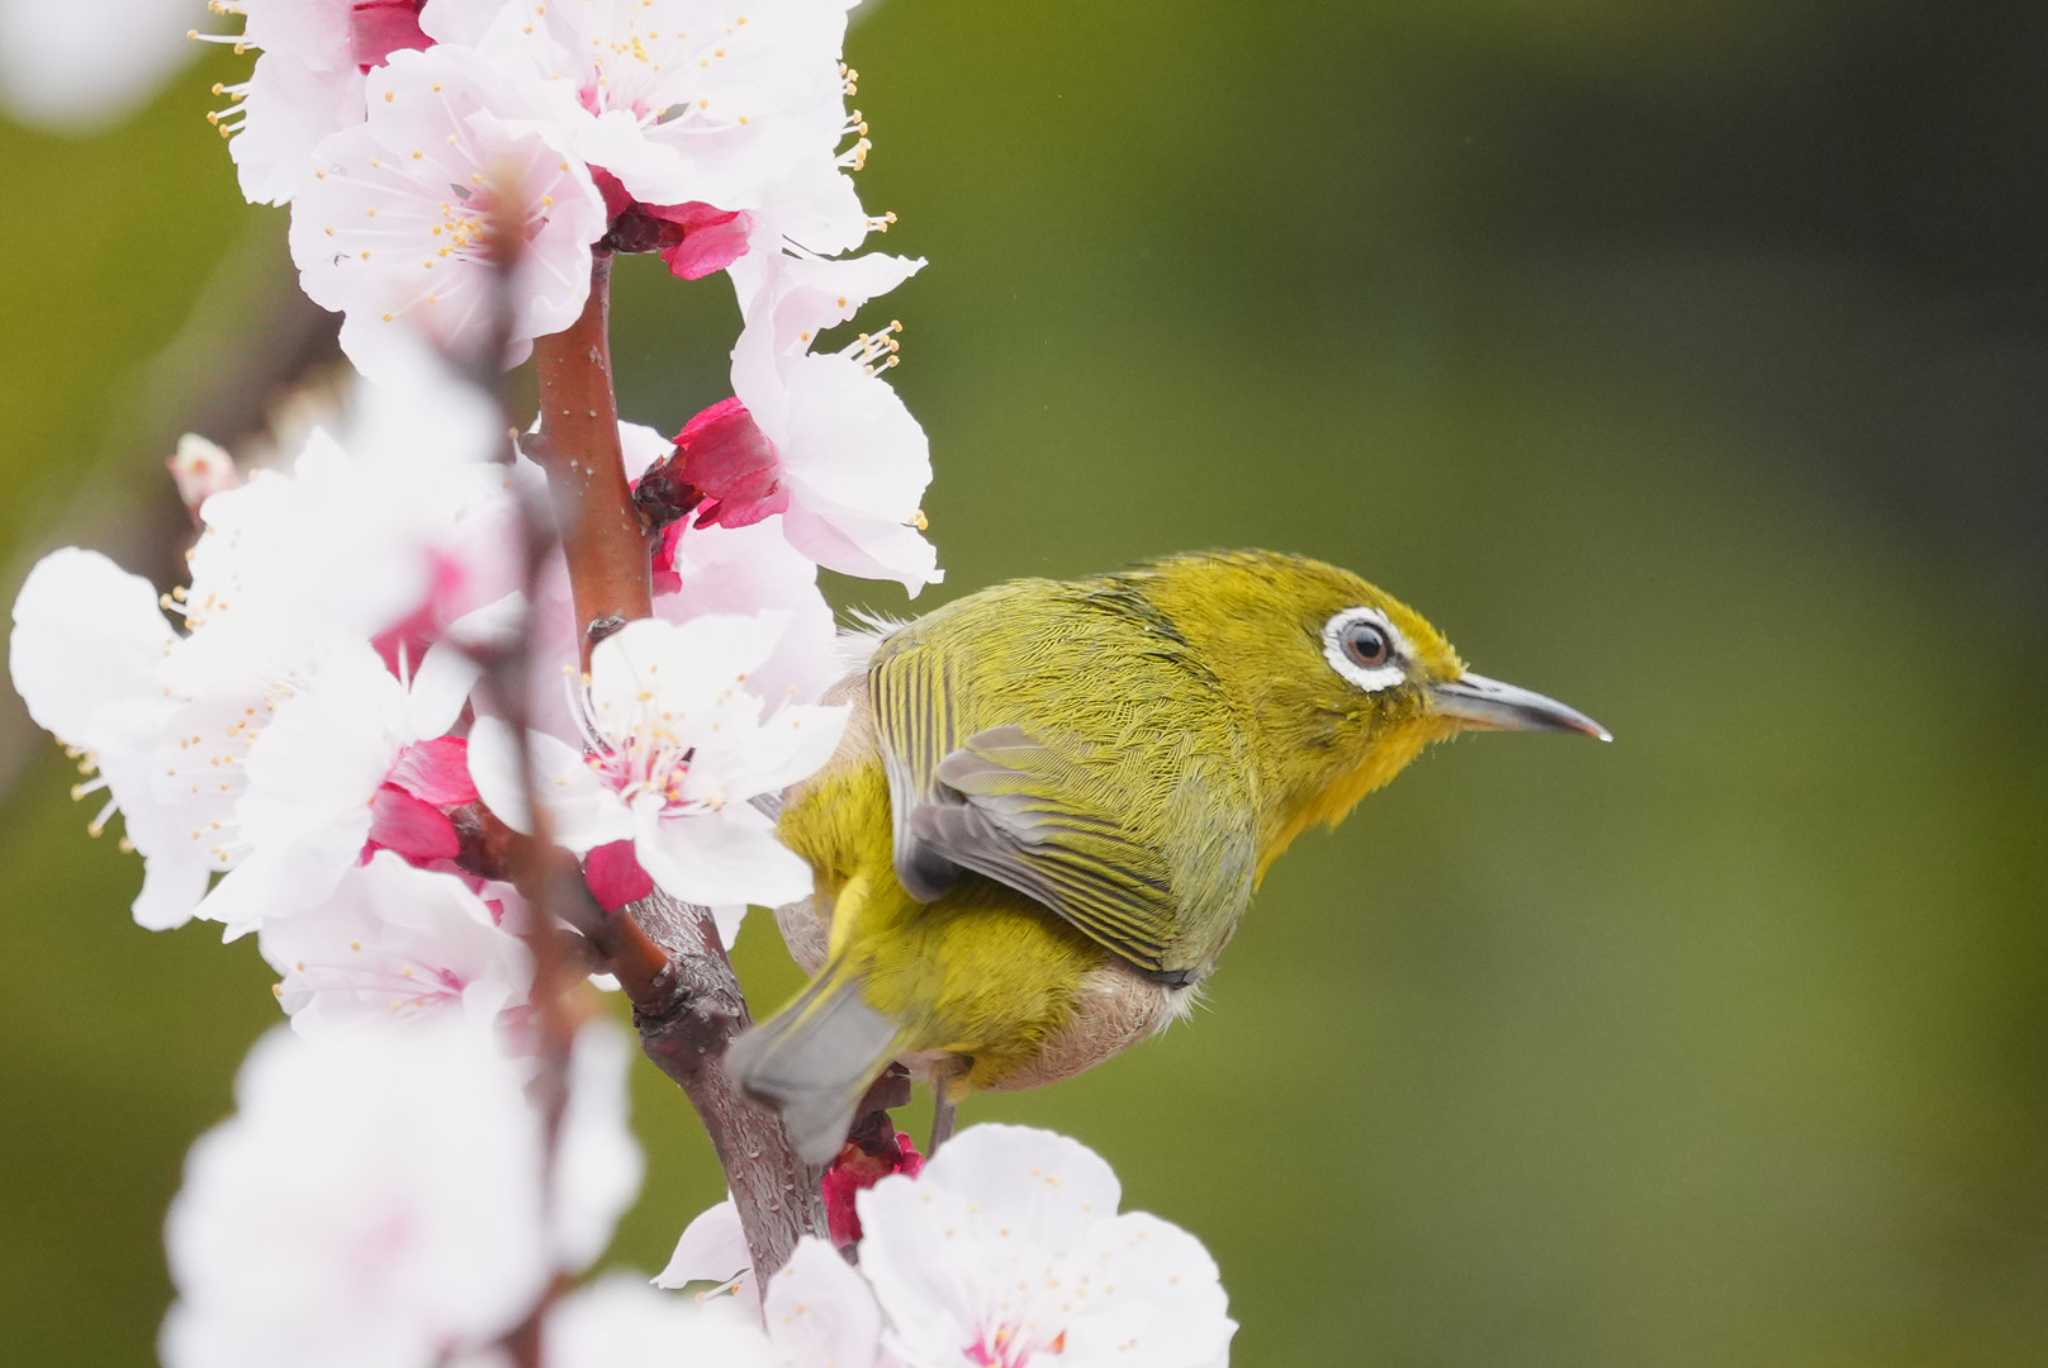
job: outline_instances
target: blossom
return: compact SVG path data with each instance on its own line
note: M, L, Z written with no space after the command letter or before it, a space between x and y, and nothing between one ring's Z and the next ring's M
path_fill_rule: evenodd
M210 117L228 140L244 195L251 203L287 203L303 188L313 171L313 150L325 136L363 122L366 114L364 73L386 62L396 52L432 45L418 26L419 0L215 0L212 9L245 18L241 33L194 35L211 41L232 43L237 51L260 51L247 81L214 87L231 104Z
M1196 1238L1145 1213L1117 1214L1121 1188L1109 1166L1088 1147L1048 1131L984 1124L961 1132L928 1161L918 1178L887 1177L857 1198L863 1228L859 1262L887 1317L886 1345L914 1368L953 1368L962 1363L1004 1368L1055 1362L1066 1368L1100 1364L1202 1367L1222 1362L1234 1329L1215 1265Z
M206 438L188 433L181 438L172 456L165 462L182 502L196 518L203 505L212 495L234 488L240 481L240 473L231 454Z
M519 582L520 491L509 468L491 460L505 445L496 408L423 347L409 341L402 348L404 362L386 382L357 382L340 408L307 430L286 468L253 471L235 487L210 496L201 507L202 533L189 553L190 587L173 594L198 649L181 652L180 682L189 684L205 671L246 674L253 665L275 671L312 656L334 638L370 638L404 626L415 664L432 638L419 630L423 616L438 625L492 600Z
M787 624L780 613L751 615L708 614L678 625L653 618L629 624L594 648L589 679L573 693L582 744L575 748L542 731L529 732L529 745L556 840L580 854L615 841L632 840L635 859L661 888L678 899L705 906L746 903L776 905L809 895L811 874L806 863L775 838L772 820L750 802L811 774L833 753L845 720L845 708L787 703L763 717L764 701L746 687L749 675L771 657ZM533 829L519 772L517 739L501 720L480 716L470 735L469 761L477 787L492 811L517 830Z
M606 229L605 205L585 166L573 158L542 116L544 97L537 85L467 49L440 45L422 52L400 51L367 77L367 121L321 140L312 179L292 201L291 249L305 292L324 308L343 313L342 347L361 370L373 376L393 374L405 361L395 342L417 328L447 351L473 355L495 328L500 259L510 253L512 272L502 289L511 311L504 364L523 361L534 338L566 329L581 313L590 288L591 247ZM521 235L516 247L497 240L507 227Z
M279 1030L257 1044L237 1080L238 1112L195 1144L165 1232L178 1299L163 1327L159 1349L168 1365L426 1365L495 1340L530 1311L552 1278L593 1258L639 1181L639 1154L625 1116L626 1043L613 1028L592 1025L580 1032L570 1068L570 1097L547 1182L542 1119L523 1093L524 1070L481 1034L452 1019L404 1030L371 1030L312 1040Z
M783 1363L799 1368L874 1368L896 1362L881 1352L881 1314L871 1290L830 1243L806 1236L769 1283L761 1308L769 1338ZM653 1280L654 1287L675 1290L703 1281L721 1285L694 1298L709 1309L751 1306L754 1299L746 1293L750 1259L735 1206L729 1197L690 1222L663 1272Z
M533 976L532 955L520 937L501 926L490 905L459 876L416 868L395 853L383 852L348 873L315 914L272 920L262 927L260 943L265 960L284 977L276 993L295 1031L309 1035L397 1018L414 1021L442 1012L457 1013L477 1025L496 1025L502 1013L527 1003Z
M56 129L90 133L122 120L152 98L163 83L192 59L187 30L205 11L201 0L0 0L0 106L10 117Z
M183 923L203 893L215 861L205 842L188 839L186 826L226 814L231 804L210 785L187 796L158 782L157 745L184 721L178 701L163 698L155 676L178 639L157 605L154 587L95 552L65 547L35 565L14 604L10 652L11 681L36 722L78 753L88 779L73 790L75 798L106 796L89 828L97 837L117 811L123 816L126 847L139 851L145 860L145 882L131 909L134 919L145 928L162 929Z
M772 256L734 263L734 282L748 300L746 326L733 353L733 396L698 413L677 435L674 451L654 470L679 508L687 505L690 527L746 528L775 516L789 543L814 562L848 574L900 580L911 594L941 578L919 505L932 473L925 434L879 374L897 362L897 322L836 352L811 353L819 332L851 318L865 302L901 283L924 265L922 260L874 254L830 262L777 249ZM673 549L685 526L671 526L663 552Z
M715 1366L719 1368L797 1368L798 1362L779 1354L761 1329L738 1318L714 1315L692 1300L657 1291L632 1274L612 1274L568 1297L550 1311L542 1327L542 1363L545 1368L617 1368L622 1364L646 1362ZM487 1363L506 1364L504 1356L495 1354ZM469 1363L461 1368L482 1368L481 1364Z
M164 597L97 554L67 548L39 563L16 601L9 658L16 687L39 722L79 753L88 776L78 796L106 795L91 828L99 832L118 811L146 870L134 917L153 929L183 924L207 893L208 879L265 850L259 869L214 895L208 910L243 930L277 909L306 908L371 844L424 862L454 854L445 808L472 798L458 739L444 740L476 672L457 652L428 650L445 621L517 583L519 495L506 468L481 459L499 439L491 408L462 389L437 389L447 373L422 352L401 385L362 387L333 427L311 432L290 471L257 471L244 483L209 494L200 508L204 531L189 556L193 582ZM217 461L188 438L173 465ZM301 717L259 750L259 743L281 710ZM245 811L252 757L263 782ZM186 619L182 637L163 616L166 607ZM313 700L289 707L309 687Z
M717 481L733 471L757 484L752 454L736 460L729 455L733 444L764 442L776 461L776 477L788 493L782 527L791 544L824 567L855 576L898 580L911 594L940 579L934 548L923 536L922 498L931 478L928 444L922 429L878 373L894 363L898 325L860 337L839 352L785 354L778 348L774 309L766 304L750 320L733 352L732 383L743 412L720 426L727 451L705 450L702 470L712 482L704 491L716 498L732 498L734 490Z
M847 6L834 0L784 0L754 7L723 0L564 0L547 6L534 23L526 6L501 0L431 0L421 18L427 33L446 42L475 42L490 50L501 66L523 65L546 81L549 119L575 155L617 177L632 197L651 206L701 202L732 211L760 205L768 189L806 161L833 163L842 131L844 78L839 61Z
M474 789L464 781L465 749L459 739L442 740L462 708L478 668L454 649L434 650L411 680L394 679L370 645L338 642L294 681L237 764L247 777L223 840L233 867L196 908L197 915L222 922L230 940L276 917L295 915L322 904L367 847L392 850L422 863L454 858L460 846L444 808L474 799Z

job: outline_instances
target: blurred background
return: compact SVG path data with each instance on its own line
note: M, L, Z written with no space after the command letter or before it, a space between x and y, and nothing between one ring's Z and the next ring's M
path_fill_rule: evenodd
M887 0L849 40L876 143L863 195L902 220L881 246L930 256L930 268L881 307L909 325L899 385L931 436L938 477L927 506L949 579L920 608L1016 574L1082 574L1176 548L1264 544L1344 562L1422 607L1479 669L1558 694L1611 726L1612 748L1555 737L1478 738L1442 751L1277 867L1194 1023L1050 1092L970 1102L963 1118L1048 1124L1103 1151L1135 1205L1192 1228L1221 1262L1245 1365L2021 1365L2048 1362L2048 748L2040 716L2047 659L2048 12L1864 0L1266 5L1224 3L953 5ZM183 519L159 464L182 429L244 439L295 368L328 353L330 327L293 293L281 212L245 207L202 113L241 64L216 49L94 136L0 123L11 205L0 231L0 564L9 598L36 554L78 540L166 581ZM252 944L222 949L208 926L152 937L126 919L140 866L86 836L68 765L9 695L0 705L0 850L9 916L0 1022L0 1317L19 1363L141 1362L169 1297L158 1232L188 1142L227 1111L236 1063L277 1014ZM626 415L670 428L722 394L736 313L721 281L682 287L649 258L622 266L616 346ZM685 1104L644 1068L636 1105L653 1175L612 1256L651 1271L722 1184ZM758 1004L777 1002L798 979L763 917L737 955ZM835 600L903 611L895 587L834 582Z

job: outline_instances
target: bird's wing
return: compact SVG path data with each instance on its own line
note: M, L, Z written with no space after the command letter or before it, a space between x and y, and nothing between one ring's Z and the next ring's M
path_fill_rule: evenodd
M1077 738L1054 702L1037 709L1012 701L991 710L963 697L961 678L944 646L926 641L884 653L869 672L870 699L892 798L895 868L905 888L922 901L934 900L968 870L1029 896L1138 969L1168 982L1185 981L1200 967L1208 928L1228 930L1250 893L1253 860L1248 815L1207 799L1192 747L1164 745L1155 731L1146 749L1089 744ZM990 713L1043 712L961 734L963 717L988 722ZM1135 818L1148 812L1162 819L1147 824Z

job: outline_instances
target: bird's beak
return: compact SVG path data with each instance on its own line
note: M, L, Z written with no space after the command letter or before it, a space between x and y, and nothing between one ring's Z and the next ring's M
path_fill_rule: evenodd
M1429 691L1436 714L1458 720L1465 728L1508 731L1572 731L1606 742L1613 740L1611 734L1597 722L1563 703L1533 691L1468 672L1456 680L1435 686Z

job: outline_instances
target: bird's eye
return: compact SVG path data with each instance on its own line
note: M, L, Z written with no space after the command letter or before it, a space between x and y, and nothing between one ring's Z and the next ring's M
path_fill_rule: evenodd
M1392 646L1386 630L1371 621L1355 621L1344 628L1341 641L1346 656L1354 663L1362 668L1373 669L1386 665L1392 656Z

